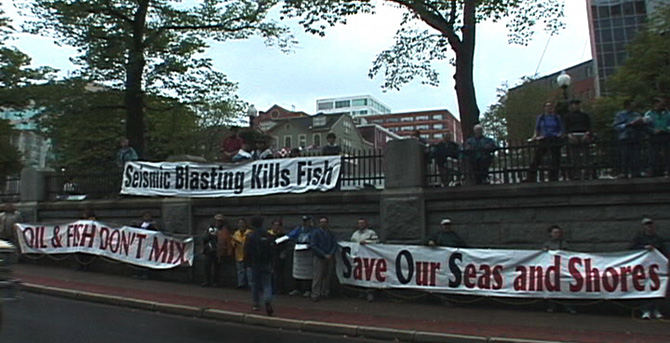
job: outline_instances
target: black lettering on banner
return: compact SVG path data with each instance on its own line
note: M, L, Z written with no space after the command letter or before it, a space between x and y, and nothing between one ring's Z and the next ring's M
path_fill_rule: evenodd
M462 279L462 272L455 261L462 262L462 253L452 253L449 259L449 268L452 275L454 275L454 280L449 279L449 287L456 288L460 286Z
M396 260L396 276L400 283L405 284L409 283L412 280L414 272L414 262L413 258L411 254L408 250L403 250L398 253ZM404 258L407 265L407 276L403 275L402 260Z
M351 251L351 247L342 247L341 252L341 256L343 264L344 269L342 275L346 278L350 278L352 274L352 266L350 262L348 257L349 257Z

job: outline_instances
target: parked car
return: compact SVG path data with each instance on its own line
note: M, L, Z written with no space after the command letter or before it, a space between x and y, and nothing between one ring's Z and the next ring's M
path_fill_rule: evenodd
M3 313L2 304L5 300L14 299L16 298L16 282L11 275L11 265L15 263L17 259L16 248L9 241L0 240L0 331L2 328L2 323Z

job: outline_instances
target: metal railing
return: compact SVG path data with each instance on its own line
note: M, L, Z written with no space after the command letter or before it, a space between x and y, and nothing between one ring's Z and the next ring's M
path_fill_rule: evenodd
M102 199L115 197L120 193L121 177L121 173L116 170L109 172L81 173L64 175L59 173L49 174L45 180L47 189L47 198L51 200L64 199L81 199L84 195L86 199Z
M342 157L342 164L340 178L341 189L356 188L384 188L384 180L383 165L384 157L381 150L360 150L358 151L349 151L344 153Z
M120 191L121 173L115 170L110 172L86 173L77 174L69 173L65 174L55 173L48 175L46 179L47 197L51 200L65 199L77 200L85 196L86 199L101 199L117 197ZM364 150L343 152L339 189L344 190L367 188L383 188L384 183L383 166L383 154L381 150ZM317 154L310 152L301 156L317 156Z
M9 176L5 178L4 182L0 182L0 202L15 202L19 201L20 195L20 176Z
M665 155L651 147L646 141L633 144L623 144L616 142L598 141L586 144L572 144L561 142L550 145L543 145L537 142L527 142L515 144L504 144L490 151L490 163L484 184L513 184L525 182L536 182L582 180L605 179L619 177L650 176L652 168L650 153L658 154L665 166L670 166L670 155L667 143L661 150L666 149ZM428 186L451 186L477 184L475 157L463 150L457 158L448 158L445 166L441 172L433 157L428 159L426 181ZM559 168L552 174L551 148L559 150ZM534 166L534 158L542 146L547 150L542 159ZM656 174L664 173L665 169L661 168Z

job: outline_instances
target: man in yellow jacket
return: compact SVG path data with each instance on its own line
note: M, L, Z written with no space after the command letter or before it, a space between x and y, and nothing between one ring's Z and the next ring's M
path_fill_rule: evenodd
M244 255L246 241L250 234L253 233L253 229L248 225L245 219L238 219L237 228L232 237L232 241L234 249L237 277L237 288L243 288L251 285L251 269L245 266Z

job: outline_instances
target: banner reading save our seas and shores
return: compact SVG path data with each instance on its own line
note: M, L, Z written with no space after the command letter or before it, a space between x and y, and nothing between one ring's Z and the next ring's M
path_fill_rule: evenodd
M461 249L453 248L379 244L367 245L345 242L339 242L341 248L337 256L336 270L340 283L365 287L414 289L440 293L510 297L620 299L665 297L668 280L668 261L659 251L629 251L606 253L583 253L564 251L544 251L489 249Z
M283 159L262 160L239 164L203 164L188 162L127 162L124 168L121 193L131 195L197 197L219 197L250 196L280 193L301 193L313 190L326 191L335 188L340 174L341 160L339 156L317 156Z
M81 252L108 257L115 260L155 269L169 269L183 264L191 266L193 263L194 243L192 238L181 239L167 236L159 232L124 226L120 227L111 227L101 222L88 220L80 220L75 222L52 225L17 224L17 234L21 253L56 254Z

